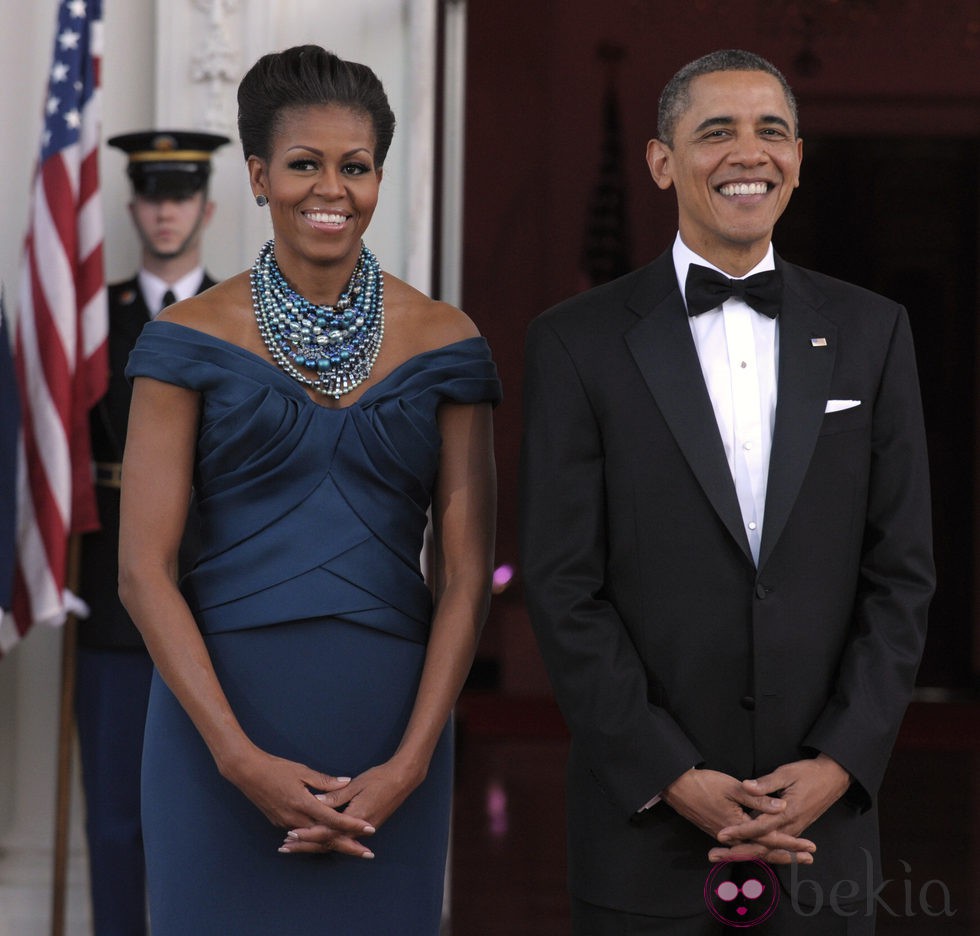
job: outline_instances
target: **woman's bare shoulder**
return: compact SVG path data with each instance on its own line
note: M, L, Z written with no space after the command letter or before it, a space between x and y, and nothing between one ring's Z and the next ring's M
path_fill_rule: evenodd
M194 329L229 342L247 347L252 343L257 331L251 305L249 275L247 271L219 283L198 295L172 305L162 312L158 319Z
M390 327L405 340L415 346L415 352L429 350L469 338L481 336L479 330L471 318L458 308L446 302L433 299L401 280L386 274L385 279L385 308Z

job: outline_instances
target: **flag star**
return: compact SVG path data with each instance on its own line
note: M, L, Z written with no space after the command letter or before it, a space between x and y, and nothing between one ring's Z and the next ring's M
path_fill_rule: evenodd
M85 0L70 0L67 5L67 7L72 17L77 18L84 18L86 11L86 4Z
M53 83L60 83L66 80L69 73L69 66L62 62L56 62L53 67L51 73L51 79Z
M48 130L44 130L42 137L42 150L48 147L50 143L51 139L51 132Z
M78 129L81 122L80 114L77 109L73 109L65 114L65 122L70 129Z
M60 105L60 99L51 95L46 102L46 111L49 116L56 113Z
M59 35L58 40L61 45L62 50L77 49L79 46L80 33L66 30Z

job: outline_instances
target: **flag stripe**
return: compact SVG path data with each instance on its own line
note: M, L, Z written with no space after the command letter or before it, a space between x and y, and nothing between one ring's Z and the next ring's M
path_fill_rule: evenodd
M71 168L66 162L72 157L67 151L64 155L51 158L44 163L41 170L42 198L36 203L38 208L48 212L45 228L40 228L50 234L52 245L57 245L66 261L77 256L77 218L74 214L70 215L59 209L59 202L67 197L74 206L78 203L78 192L77 179L72 177ZM64 291L70 290L74 292L72 279L50 278L49 282ZM66 323L71 317L65 316Z
M52 315L51 308L57 309L64 298L55 294L53 304L45 294L45 281L40 278L40 263L32 240L28 255L28 271L32 302L22 304L23 323L18 319L18 340L23 333L25 341L18 343L18 349L23 356L23 365L17 369L22 379L23 404L25 411L25 433L37 436L40 449L52 455L45 464L57 465L66 460L68 453L63 448L67 417L71 404L71 372L74 368L74 349L62 340L62 324ZM35 411L40 418L30 418L29 414L34 404L40 404Z

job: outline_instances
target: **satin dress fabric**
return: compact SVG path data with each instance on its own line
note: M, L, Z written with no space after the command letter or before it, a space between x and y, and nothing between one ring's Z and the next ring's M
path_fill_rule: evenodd
M432 612L431 595L420 570L420 554L441 451L437 415L441 403L497 403L501 389L485 340L469 338L410 358L343 410L321 407L286 373L245 349L173 322L148 323L129 361L127 377L149 377L201 392L202 406L194 480L204 546L197 564L181 583L233 710L251 739L264 750L336 776L353 776L389 758L400 741L418 689ZM336 854L309 856L277 853L284 837L239 790L220 776L207 749L176 699L155 673L144 741L142 797L151 923L154 936L391 936L436 936L440 925L452 789L452 725L446 724L425 781L367 843L376 856L372 861Z

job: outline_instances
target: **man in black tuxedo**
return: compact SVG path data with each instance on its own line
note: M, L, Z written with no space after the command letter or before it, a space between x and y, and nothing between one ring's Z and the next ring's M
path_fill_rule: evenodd
M527 334L521 547L529 611L571 739L568 779L569 858L574 930L578 936L727 932L725 920L759 924L755 932L822 936L874 932L874 889L880 878L875 797L916 678L934 584L927 459L912 340L905 309L883 297L785 262L772 252L771 233L798 183L802 154L795 100L782 74L759 56L732 50L709 54L680 70L661 95L657 138L648 144L647 161L656 185L676 192L680 231L672 248L648 266L562 303L534 320ZM764 892L771 865L772 896L762 917L725 917L711 904ZM733 859L766 862L741 890L747 866ZM718 869L737 879L723 889Z
M95 936L144 936L146 930L145 884L139 797L142 740L152 664L138 632L118 599L118 535L121 468L132 388L123 374L129 354L144 325L166 306L215 285L202 266L202 237L215 208L207 195L212 152L230 139L215 134L180 131L148 131L113 137L108 143L126 152L133 195L129 210L142 246L140 272L132 279L109 286L109 386L106 394L91 413L91 437L101 529L82 538L80 594L90 609L89 617L79 623L76 708L86 806L86 825ZM191 520L182 547L182 565L191 561L197 540Z

